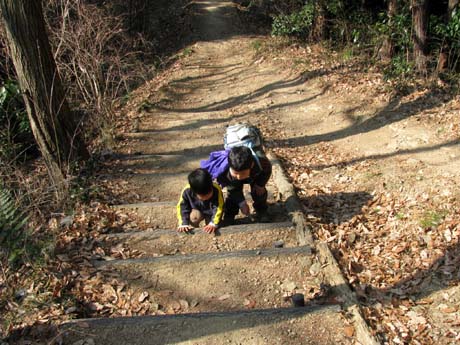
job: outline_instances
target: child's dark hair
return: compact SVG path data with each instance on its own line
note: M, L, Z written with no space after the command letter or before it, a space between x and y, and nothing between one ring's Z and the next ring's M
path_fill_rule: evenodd
M253 163L253 159L251 150L245 146L236 146L238 147L233 147L229 153L228 160L229 165L233 170L237 171L241 171L252 168Z
M213 185L211 176L207 170L199 168L189 173L188 178L189 184L191 189L195 194L204 195L208 194L212 189Z

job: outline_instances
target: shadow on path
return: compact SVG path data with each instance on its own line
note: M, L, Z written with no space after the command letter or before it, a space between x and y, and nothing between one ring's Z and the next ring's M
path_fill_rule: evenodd
M352 165L360 162L373 160L376 161L392 157L410 155L417 154L425 152L430 152L438 150L445 147L454 147L460 145L460 139L455 139L450 141L431 146L427 146L411 149L404 149L395 151L390 153L380 154L374 154L367 156L363 156L344 161L328 164L308 165L309 169L318 170L326 169L332 167L343 167L348 165Z
M327 142L342 139L351 136L372 131L391 124L408 118L425 110L440 106L450 100L439 97L434 97L438 94L436 90L432 90L411 101L401 103L401 97L395 97L381 110L377 114L366 120L361 122L350 115L353 111L353 109L347 114L343 114L353 123L347 127L333 132L323 134L308 136L304 136L279 140L274 140L275 147L297 147L315 144L321 142Z

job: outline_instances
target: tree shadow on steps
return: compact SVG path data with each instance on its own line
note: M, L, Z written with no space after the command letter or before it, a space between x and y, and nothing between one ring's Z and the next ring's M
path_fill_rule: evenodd
M208 65L200 64L198 60L198 64L195 68L199 67L201 69L215 69L218 71L213 71L213 73L204 74L200 74L196 76L188 76L181 78L173 80L163 87L160 90L168 94L169 90L173 90L174 88L181 89L192 89L198 86L203 87L207 86L211 87L215 87L217 82L218 83L222 81L230 80L235 77L240 75L243 69L244 65L240 64L214 65ZM208 78L213 78L212 80L207 81L203 80ZM215 78L218 76L222 76L224 77Z

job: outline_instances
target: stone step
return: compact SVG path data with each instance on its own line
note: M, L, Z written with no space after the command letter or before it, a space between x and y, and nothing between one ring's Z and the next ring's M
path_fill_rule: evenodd
M317 275L320 269L313 270L312 264L318 265L309 246L301 247L252 250L216 253L165 256L152 258L100 261L94 262L99 268L117 276L119 280L130 286L134 294L148 293L150 305L157 307L150 312L155 313L160 308L160 313L228 311L244 309L248 307L265 308L285 307L291 305L288 296L294 293L302 293L309 298L312 291L318 291L321 282Z
M113 172L109 179L114 183L125 184L130 186L129 192L137 194L139 199L145 202L160 201L178 201L182 189L187 185L188 181L187 177L190 172L199 167L199 161L194 165L191 163L184 167L181 166L176 169L158 169L157 171L141 168L135 171L134 170L118 172ZM273 202L277 194L276 188L272 180L267 183L268 197L269 202ZM248 200L251 200L249 186L245 184L245 192Z
M216 234L208 234L200 229L195 229L190 233L179 233L174 229L163 230L159 229L155 230L135 231L105 235L100 237L101 240L108 242L113 246L120 244L141 252L143 257L152 256L212 252L231 251L238 250L268 248L276 246L285 247L289 247L298 246L295 229L290 222L284 222L282 223L259 223L235 225L222 228L217 230Z
M118 205L111 206L117 211L136 214L139 219L150 227L153 228L165 228L172 229L177 226L176 206L177 201L155 202L148 202Z
M243 311L235 312L157 316L147 316L93 319L73 320L61 326L64 344L74 345L81 344L116 345L122 344L137 345L153 344L158 345L174 344L179 345L218 345L222 344L237 345L297 345L301 344L320 345L355 344L353 337L353 327L348 325L341 313L340 307L333 305L325 305L310 307Z
M199 167L200 161L208 158L208 154L194 155L187 155L187 156L179 154L171 155L162 155L158 154L144 155L137 155L118 155L111 159L107 175L117 175L128 176L137 173L141 173L176 172L189 172L198 167Z
M140 139L130 139L133 143L133 145L126 146L126 148L120 148L120 154L125 155L129 154L132 152L140 152L146 155L183 155L187 156L204 155L209 155L210 152L224 149L223 148L223 144L210 144L208 140L200 140L200 144L190 148L189 142L185 139L172 140L168 142L158 142L160 143L151 142L147 147L144 139L138 138ZM141 145L136 145L137 141Z
M183 188L187 182L187 177L190 171L181 169L177 171L150 173L140 173L113 175L111 179L113 183L124 183L130 186L129 192L137 194L140 200L145 201L159 200L160 201L177 201Z

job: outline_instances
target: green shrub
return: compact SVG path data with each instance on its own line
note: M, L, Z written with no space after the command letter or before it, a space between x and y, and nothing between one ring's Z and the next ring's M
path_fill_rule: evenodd
M3 252L3 256L7 258L10 263L14 263L18 261L24 253L26 229L25 227L28 219L23 213L19 211L17 205L8 191L0 186L0 245Z
M373 29L373 24L374 20L370 14L364 11L358 9L350 10L344 11L338 15L331 21L329 29L329 37L336 46L345 45L353 45L358 48L364 47L372 42L372 38L375 33Z
M385 38L389 39L393 48L393 56L390 62L384 69L384 79L406 79L412 77L414 70L414 65L411 57L413 49L412 32L412 19L410 10L408 6L400 7L398 14L390 18L386 13L380 13L377 21L374 26L375 33L374 38L375 44L379 44Z
M400 9L399 13L391 18L389 18L386 12L379 14L379 18L375 25L376 33L377 31L376 39L381 41L382 37L388 37L392 43L395 53L396 54L412 52L412 46L413 44L411 35L412 33L412 18L408 7L404 7Z
M406 79L411 77L414 70L414 66L412 62L407 59L403 54L399 54L394 56L391 60L390 64L384 69L384 78L388 80L388 79L392 79L396 78L401 79Z
M9 160L15 157L19 153L32 144L32 137L29 122L19 87L15 81L7 80L0 88L0 123L2 124L0 128L0 156L4 159Z
M460 10L454 10L448 23L443 22L437 17L432 16L430 19L430 30L433 36L432 41L434 45L433 50L438 51L444 50L449 47L447 52L449 56L448 68L453 71L457 69L460 57Z
M294 12L290 14L282 14L274 17L272 25L272 34L275 36L307 36L312 26L314 19L315 11L313 2L308 4L304 5L300 11Z
M442 211L426 211L423 215L423 216L420 220L420 225L425 228L434 228L438 226L442 223L448 212L444 210L440 210Z

